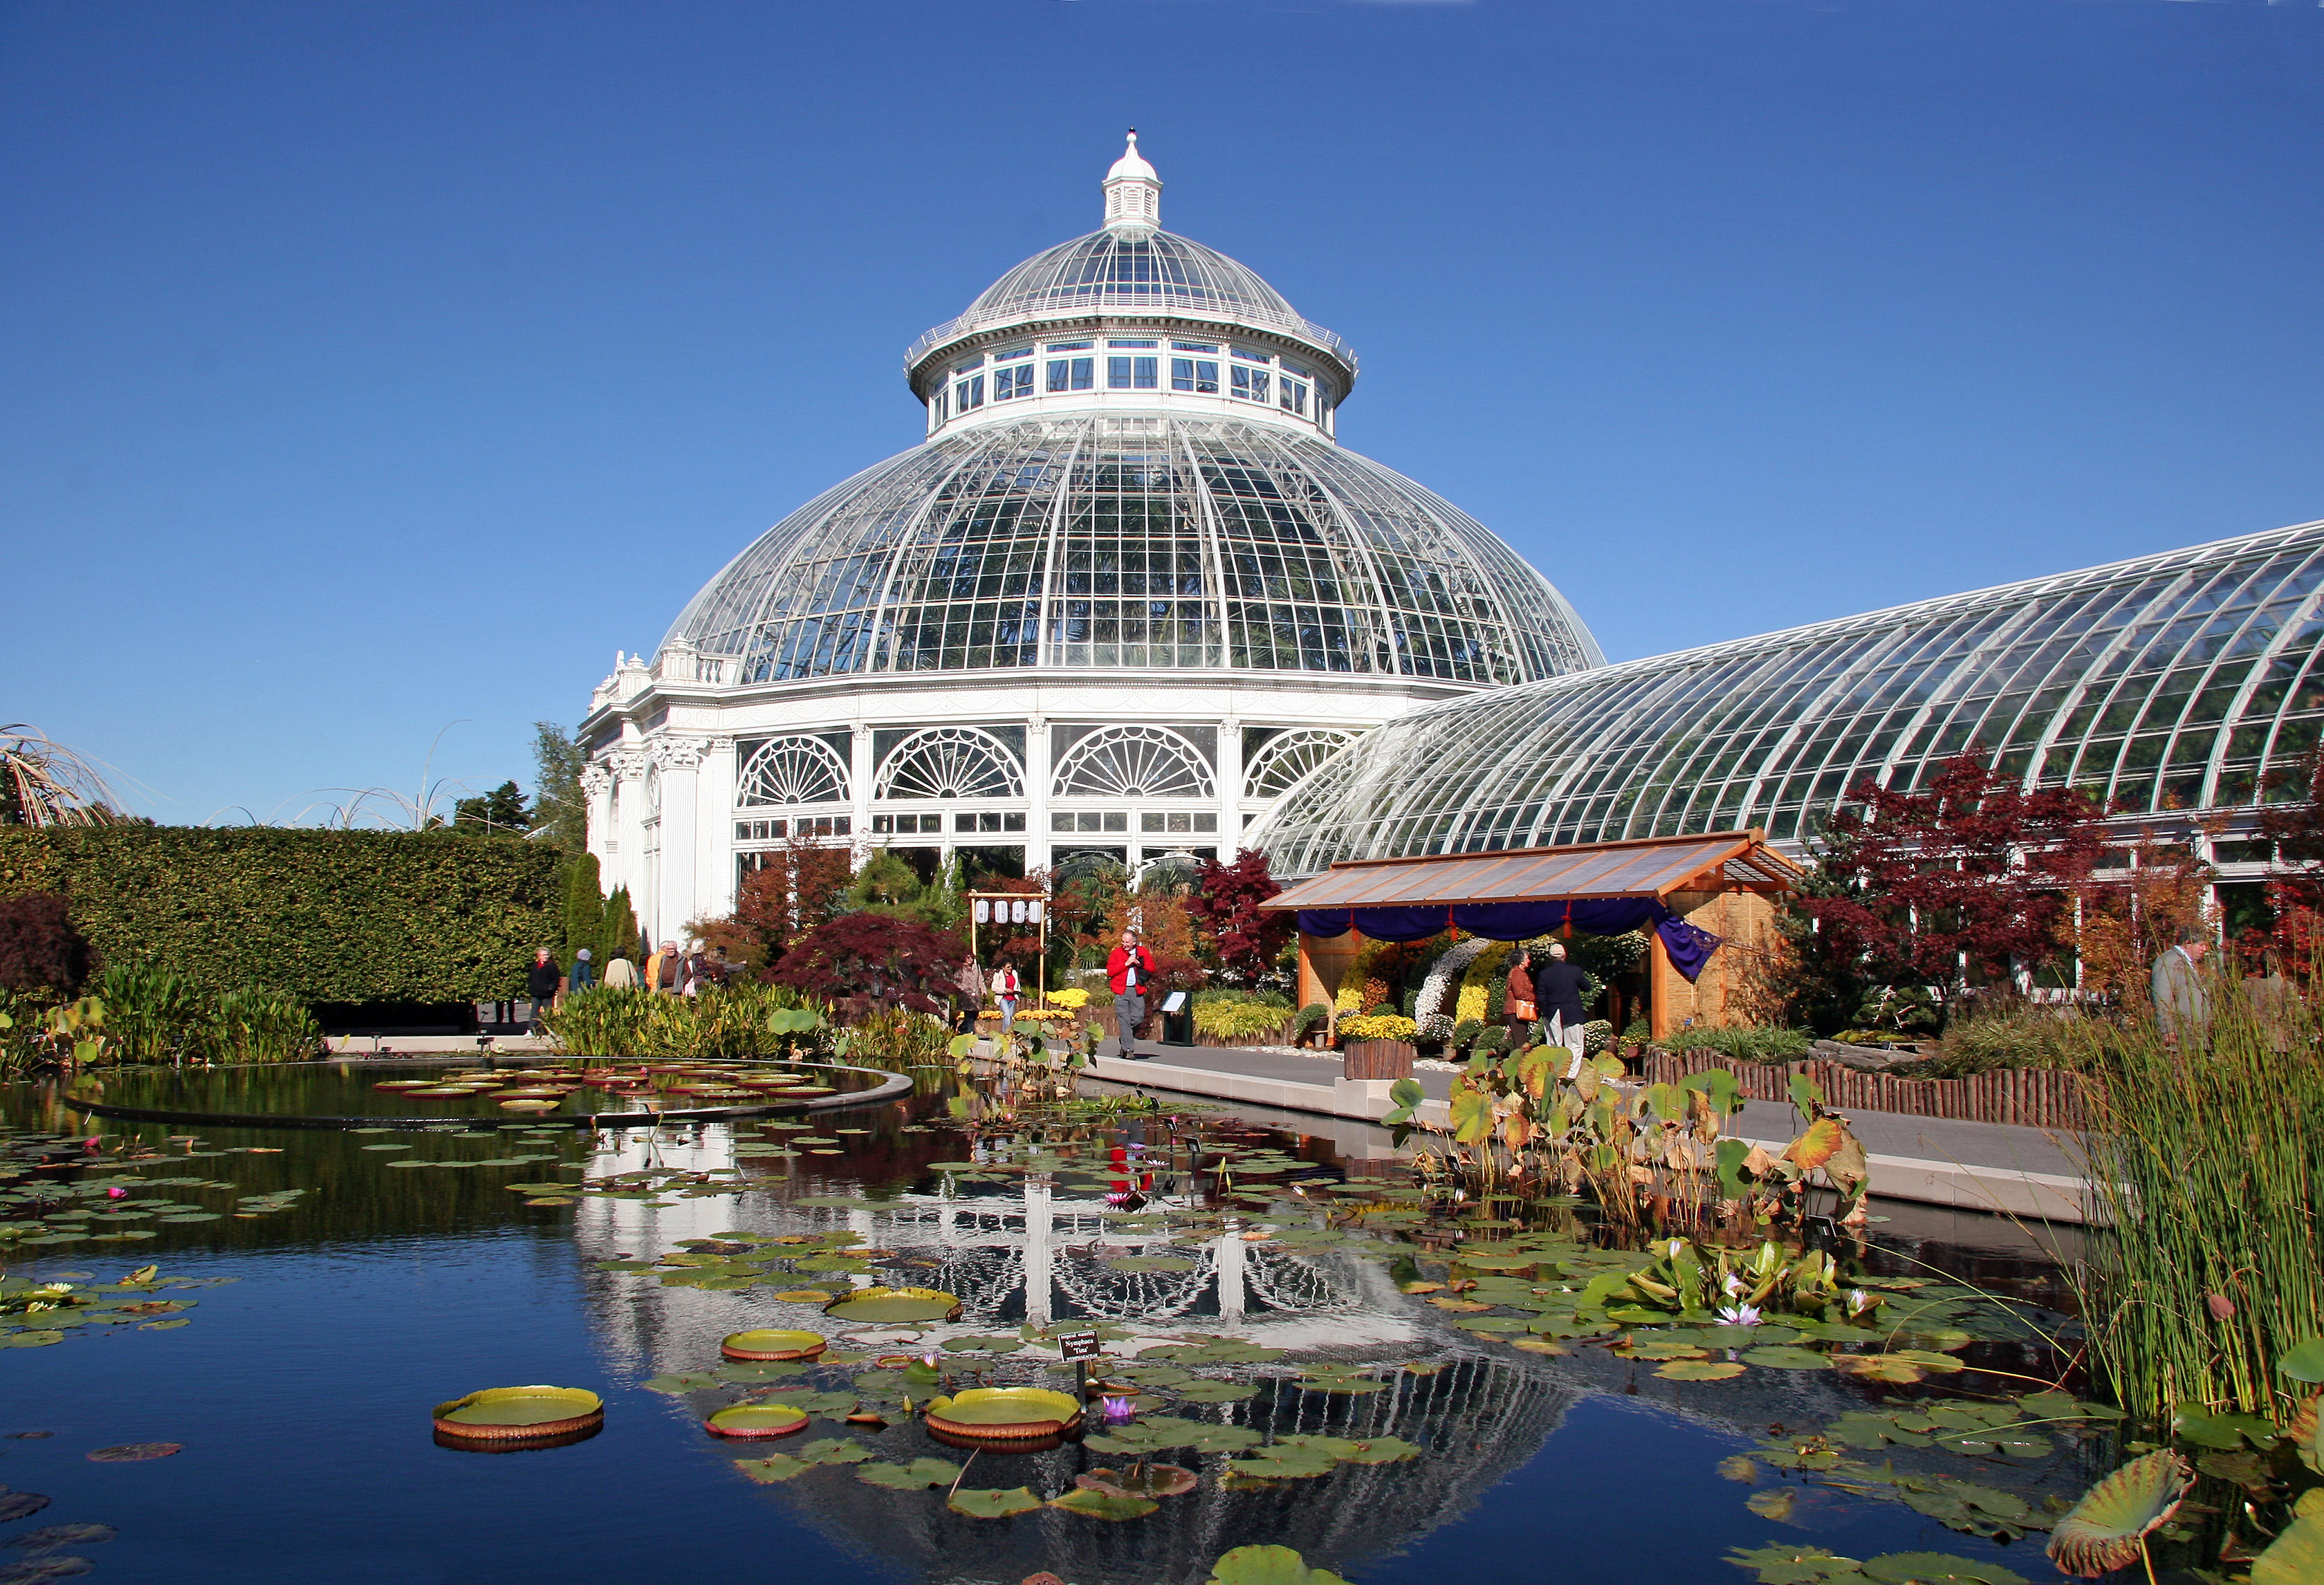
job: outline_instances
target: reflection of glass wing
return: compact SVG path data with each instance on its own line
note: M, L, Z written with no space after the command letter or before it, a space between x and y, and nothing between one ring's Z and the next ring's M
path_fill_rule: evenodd
M1056 796L1116 797L1208 797L1213 795L1210 775L1198 751L1183 737L1157 727L1114 727L1089 735L1074 744L1058 769Z
M783 805L841 801L846 797L846 768L830 745L815 737L795 736L770 741L754 752L739 777L737 803L743 806Z
M1272 798L1299 783L1340 748L1353 740L1353 733L1324 729L1306 729L1280 733L1268 742L1254 757L1247 771L1244 797L1254 799Z
M939 728L918 733L896 747L881 768L874 796L884 798L963 798L1018 797L1023 795L1022 778L1014 758L997 739L973 729Z

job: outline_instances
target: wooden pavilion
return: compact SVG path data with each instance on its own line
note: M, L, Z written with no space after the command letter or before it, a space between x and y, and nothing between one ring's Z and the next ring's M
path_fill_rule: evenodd
M1775 896L1797 889L1805 871L1767 844L1762 829L1685 836L1343 862L1292 886L1263 906L1299 914L1299 1002L1329 1001L1365 940L1416 941L1446 929L1505 941L1579 933L1609 935L1645 927L1650 942L1645 999L1654 1037L1684 1026L1747 1022L1739 1009L1753 959L1773 946Z

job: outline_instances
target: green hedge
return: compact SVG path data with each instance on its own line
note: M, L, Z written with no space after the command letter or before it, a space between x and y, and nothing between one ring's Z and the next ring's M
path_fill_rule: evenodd
M177 973L205 992L264 988L313 1002L448 1002L521 995L533 948L562 941L564 908L558 849L523 838L300 829L124 826L0 830L0 897L50 890L67 898L72 917L109 963L148 965Z

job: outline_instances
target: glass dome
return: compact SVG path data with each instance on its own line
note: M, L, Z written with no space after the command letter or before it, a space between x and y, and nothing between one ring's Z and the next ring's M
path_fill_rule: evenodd
M1193 240L1167 232L1107 228L1049 248L1010 269L975 299L960 317L925 334L906 356L909 366L930 350L991 327L1046 317L1106 312L1138 315L1173 314L1276 328L1328 349L1353 367L1354 354L1337 335L1305 319L1274 288L1240 262Z
M1485 686L1531 681L1603 663L1596 641L1560 593L1490 531L1431 492L1325 439L1231 418L1076 414L998 424L938 438L857 475L798 511L736 558L686 608L663 644L694 650L708 680L744 686L835 676L1027 668L1248 670L1403 677Z

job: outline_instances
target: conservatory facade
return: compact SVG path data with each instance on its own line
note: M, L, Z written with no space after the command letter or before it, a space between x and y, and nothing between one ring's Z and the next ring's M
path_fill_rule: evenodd
M591 849L658 940L729 907L741 876L793 838L908 852L925 867L955 853L1006 873L1093 855L1131 867L1235 850L1248 824L1353 738L1410 710L1601 664L1596 642L1561 594L1499 538L1437 495L1337 444L1334 415L1356 380L1355 355L1237 262L1157 227L1161 184L1133 138L1105 180L1106 226L1026 261L908 353L906 373L927 430L922 443L840 484L772 528L707 583L650 658L621 656L584 722Z
M2316 748L2324 721L2324 523L2312 523L1523 685L1408 715L1359 742L1292 792L1253 834L1280 876L1316 874L1335 862L1611 841L1756 827L1796 848L1860 780L1908 787L1927 767L1978 744L2027 786L2079 788L2111 809L2192 839L2230 880L2264 874L2265 853L2227 823L2195 817L2256 804L2270 774L2292 768Z

